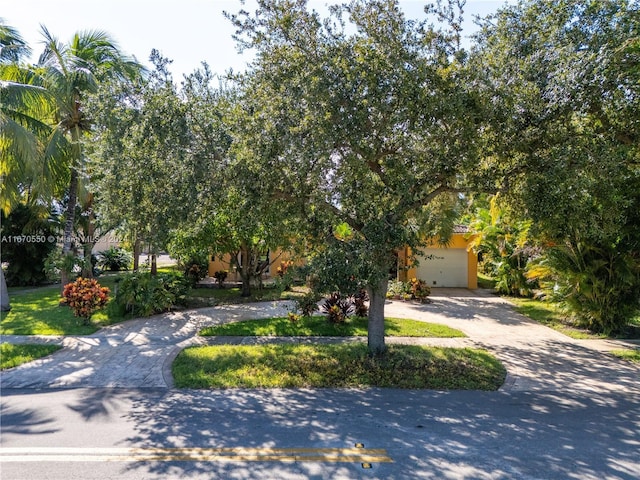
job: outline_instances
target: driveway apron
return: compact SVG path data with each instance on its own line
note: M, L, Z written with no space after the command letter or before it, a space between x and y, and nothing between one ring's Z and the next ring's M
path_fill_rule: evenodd
M394 301L387 302L385 313L389 316L414 319L445 324L463 331L469 337L464 339L399 339L387 337L388 342L416 343L428 345L485 348L497 356L509 372L502 390L519 391L575 391L610 392L615 391L640 393L640 366L620 360L606 352L611 349L638 346L623 342L591 340L577 341L536 323L517 313L507 301L481 290L438 289L431 295L432 303L423 305ZM180 350L189 345L224 342L228 339L197 337L197 331L206 326L248 319L285 315L291 305L285 302L265 302L251 304L222 306L190 311L174 312L143 319L138 319L107 327L92 335L77 337L57 337L3 336L2 341L13 343L56 343L65 347L51 356L0 373L1 388L78 388L82 387L165 388L172 386L170 364ZM265 339L241 338L235 343L254 343ZM265 341L286 341L271 337Z

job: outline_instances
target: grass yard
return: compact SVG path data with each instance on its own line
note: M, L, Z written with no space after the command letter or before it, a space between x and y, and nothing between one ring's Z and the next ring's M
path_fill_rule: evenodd
M616 350L609 352L613 355L624 360L630 361L636 363L640 363L640 349L630 350L623 349L621 350Z
M277 317L237 322L205 328L200 332L200 336L340 336L367 336L367 317L351 317L343 324L330 324L324 316L313 316L311 317L303 317L297 322L292 322L286 317ZM385 333L390 336L417 337L466 337L463 332L443 325L407 319L391 318L385 318Z
M54 345L29 345L31 344L14 345L6 343L2 343L0 346L0 370L3 370L15 367L49 355L62 348L62 347Z
M389 345L387 353L381 358L369 357L367 346L361 343L335 345L284 345L191 347L182 351L175 360L172 369L175 385L180 388L330 388L383 387L393 388L449 390L453 389L476 390L497 390L503 383L507 371L498 360L485 351L476 349L434 348L405 345Z
M585 329L581 329L571 325L560 310L558 306L553 303L529 298L509 297L509 300L515 305L516 311L546 326L575 339L589 339L608 338L603 334L596 334Z
M0 313L0 333L4 335L84 335L93 333L103 326L119 322L123 318L109 318L106 309L97 312L92 316L90 325L83 325L83 319L74 316L72 310L65 306L60 306L60 286L49 286L35 289L19 290L10 291L11 312ZM109 287L113 292L114 278L100 277L98 280L101 285Z

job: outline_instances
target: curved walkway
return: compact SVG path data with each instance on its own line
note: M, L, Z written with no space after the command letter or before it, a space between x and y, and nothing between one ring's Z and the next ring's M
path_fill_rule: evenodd
M387 302L385 315L441 323L463 330L469 338L457 339L407 338L387 337L387 342L414 343L438 346L469 346L485 348L495 354L505 365L508 375L503 389L513 391L582 391L603 392L620 391L640 393L640 365L619 360L606 352L612 349L638 346L627 341L574 340L517 314L508 302L485 292L459 289L439 289L431 296L433 304L417 305L400 302ZM272 341L353 341L357 339L279 338L203 338L196 335L202 327L239 320L285 315L287 311L287 302L267 302L252 304L220 306L197 310L177 312L129 321L105 328L89 336L63 337L4 336L1 341L13 343L55 343L66 347L51 356L0 373L2 388L65 388L88 387L165 388L173 386L169 366L179 351L189 345L226 342L249 343Z

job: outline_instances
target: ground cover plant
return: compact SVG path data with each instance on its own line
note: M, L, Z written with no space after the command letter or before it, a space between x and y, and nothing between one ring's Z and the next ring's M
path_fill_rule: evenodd
M385 387L390 388L496 390L503 384L506 373L501 363L485 351L476 349L434 348L405 345L390 345L383 356L371 357L364 342L335 345L308 345L212 346L187 348L178 355L172 367L175 385L180 388L330 388Z
M0 346L0 370L9 369L51 354L63 347L55 345L34 345L28 344L18 345L14 345L6 343L2 343Z
M351 317L340 323L329 322L325 316L313 316L311 317L301 317L293 323L288 317L277 317L236 322L204 328L200 333L203 336L367 336L367 317ZM443 325L408 319L392 318L385 318L385 331L388 336L420 337L466 337L463 332Z

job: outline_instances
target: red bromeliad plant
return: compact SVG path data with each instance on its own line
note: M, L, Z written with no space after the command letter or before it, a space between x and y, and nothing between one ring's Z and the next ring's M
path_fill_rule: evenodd
M106 287L102 287L95 279L79 278L75 281L65 285L62 295L66 304L73 310L75 316L82 317L87 324L92 314L99 309L105 306L109 298L110 289Z

